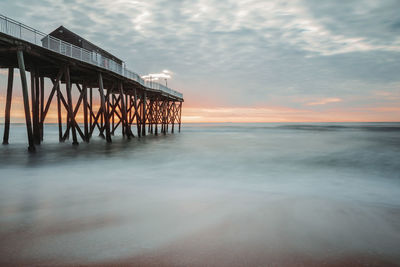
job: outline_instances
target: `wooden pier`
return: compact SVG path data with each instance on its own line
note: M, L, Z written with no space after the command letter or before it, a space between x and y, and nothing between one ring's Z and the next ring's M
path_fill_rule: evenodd
M145 136L147 134L166 134L170 130L172 134L176 130L181 131L182 94L157 83L142 80L138 75L126 69L118 59L107 57L102 53L91 51L45 34L0 15L0 68L8 68L8 79L5 112L3 144L8 144L10 129L10 112L13 96L14 68L18 68L20 75L27 133L30 152L35 150L35 145L39 145L43 141L44 133L44 125L51 105L57 105L57 111L59 135L59 141L63 142L72 137L72 144L77 145L79 141L89 142L95 132L100 134L110 144L115 131L120 128L124 137L128 138ZM50 79L52 86L51 91L45 92L45 79ZM80 111L83 116L83 123L77 123L77 116ZM27 71L30 75L30 84L28 84ZM98 108L93 107L99 100L100 104ZM78 96L78 100L73 102L73 96Z

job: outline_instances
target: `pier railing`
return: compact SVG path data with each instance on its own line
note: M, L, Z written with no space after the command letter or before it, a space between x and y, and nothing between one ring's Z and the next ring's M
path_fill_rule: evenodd
M93 51L90 51L74 45L44 33L26 25L0 14L0 32L7 34L14 37L45 48L60 54L88 63L108 70L135 81L146 87L156 90L159 90L176 97L183 98L183 94L169 88L159 83L142 79L139 75L134 72L127 69L115 61Z

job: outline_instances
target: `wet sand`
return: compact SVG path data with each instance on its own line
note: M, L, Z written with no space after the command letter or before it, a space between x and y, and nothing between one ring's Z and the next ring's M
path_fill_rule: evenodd
M22 258L19 250L28 249L31 253L35 245L44 244L42 240L48 238L57 240L58 236L106 230L110 226L119 227L124 218L87 217L81 220L57 224L52 223L41 229L21 229L6 234L2 231L0 244L1 266L398 266L400 257L396 252L396 238L389 236L400 227L396 220L400 213L398 209L373 206L368 207L318 198L284 197L273 198L267 201L260 197L249 201L249 197L236 199L231 196L231 205L213 204L225 212L223 216L183 235L174 234L172 241L162 243L154 247L141 248L114 259L93 260L81 258L68 258L69 254L58 251L53 258L50 253L44 255L40 250ZM166 232L171 230L161 220L157 226ZM204 211L190 219L186 218L184 223L192 222L203 215ZM213 212L214 207L208 207L206 212ZM363 225L358 224L361 220L366 220ZM178 226L184 222L175 221ZM134 227L135 221L128 222ZM107 239L101 241L107 244ZM61 250L64 245L59 244ZM128 231L127 235L133 234Z

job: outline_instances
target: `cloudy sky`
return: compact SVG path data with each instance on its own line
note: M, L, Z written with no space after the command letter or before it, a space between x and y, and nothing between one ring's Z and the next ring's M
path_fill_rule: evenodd
M0 13L48 33L61 24L125 60L129 69L141 74L156 73L166 69L174 73L168 85L184 94L184 120L188 122L227 121L400 121L400 0L348 0L344 1L296 0L286 1L268 0L174 0L162 1L102 0L98 1L78 0L1 0ZM4 88L5 76L3 71L0 75L0 85ZM5 96L5 90L0 90L1 98Z

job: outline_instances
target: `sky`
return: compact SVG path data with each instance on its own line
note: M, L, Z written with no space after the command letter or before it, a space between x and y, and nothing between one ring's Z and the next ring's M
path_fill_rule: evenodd
M340 1L323 0L260 1L252 0L172 0L164 1L100 0L96 1L78 0L0 0L0 13L47 33L62 25L91 41L125 61L128 68L140 74L157 73L168 70L173 74L167 86L184 93L183 122L296 122L371 121L400 121L400 0L352 0ZM4 102L7 71L0 70L0 117L4 116ZM18 117L20 105L16 99L13 116Z

